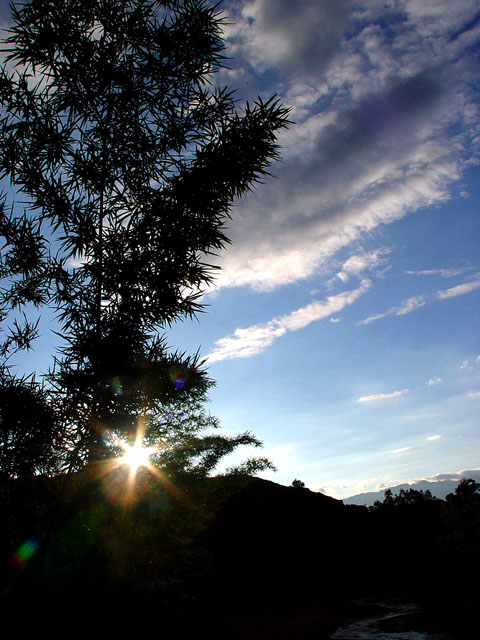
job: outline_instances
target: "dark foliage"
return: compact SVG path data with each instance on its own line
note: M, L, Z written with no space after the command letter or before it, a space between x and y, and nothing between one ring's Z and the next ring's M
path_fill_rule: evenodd
M374 511L387 508L412 505L421 505L426 502L430 501L434 499L430 491L416 490L411 488L407 490L403 489L400 489L399 493L394 495L391 489L384 490L384 501L375 501L373 507L370 508Z
M302 481L298 479L294 479L291 484L292 487L299 488L305 488L305 483Z
M26 477L39 473L50 473L56 470L57 465L55 448L57 432L57 414L47 399L47 395L41 387L32 379L20 379L10 376L5 370L0 377L0 468L1 474L10 477Z

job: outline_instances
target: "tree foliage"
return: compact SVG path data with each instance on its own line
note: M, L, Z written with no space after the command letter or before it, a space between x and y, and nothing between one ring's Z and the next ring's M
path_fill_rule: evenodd
M12 9L14 22L6 41L7 57L0 75L0 177L9 179L15 196L9 213L6 199L0 215L2 289L0 299L1 320L14 317L2 346L3 358L31 345L39 327L28 315L32 308L52 307L56 311L64 344L48 376L49 393L59 410L69 469L110 454L104 434L129 435L141 419L160 434L171 404L199 404L212 383L200 367L199 357L170 352L158 333L175 321L201 311L201 291L213 281L214 269L207 259L229 243L224 230L234 199L246 193L266 174L269 164L277 158L276 132L287 124L287 110L274 98L237 108L232 92L211 82L223 62L222 16L204 0L36 0ZM200 459L205 469L235 445L257 442L246 433L236 440L190 437L183 456Z
M430 501L434 500L430 490L416 490L412 488L406 490L401 488L398 494L393 494L392 489L386 489L384 493L384 501L374 501L373 510L378 510L383 508L402 507L406 507L412 505L416 505L420 506Z
M292 487L297 488L305 488L305 484L304 482L300 480L295 478L292 482L291 485Z
M10 376L5 371L0 383L0 474L10 477L30 476L39 473L49 473L56 470L56 464L57 416L54 408L49 403L44 389L36 383L34 379L20 379Z

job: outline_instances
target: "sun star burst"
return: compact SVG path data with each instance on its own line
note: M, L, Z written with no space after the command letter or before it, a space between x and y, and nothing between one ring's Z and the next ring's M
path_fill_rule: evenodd
M119 460L120 463L129 466L131 472L136 472L141 467L150 467L150 458L155 450L153 447L146 447L140 442L136 442L132 445L125 443L121 445L124 451L124 453Z

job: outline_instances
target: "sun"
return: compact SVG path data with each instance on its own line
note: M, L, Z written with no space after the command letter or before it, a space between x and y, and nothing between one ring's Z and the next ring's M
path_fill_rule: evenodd
M140 442L136 441L133 445L126 443L122 443L122 446L124 453L119 460L120 463L129 466L131 472L136 472L141 467L150 467L150 458L155 450L153 447L146 447Z

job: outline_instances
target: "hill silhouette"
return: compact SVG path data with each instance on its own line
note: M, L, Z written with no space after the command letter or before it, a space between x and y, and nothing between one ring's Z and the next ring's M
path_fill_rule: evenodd
M84 472L72 476L1 481L0 507L5 519L1 534L1 606L4 619L21 620L26 601L37 614L34 623L48 625L53 606L57 621L97 609L101 602L106 631L122 627L126 607L144 631L156 628L148 614L160 621L167 638L187 637L203 628L211 637L286 638L290 637L326 639L358 597L403 593L422 599L438 613L439 602L448 627L458 625L459 602L452 604L452 594L442 586L460 581L473 602L478 595L476 576L480 567L480 509L478 493L445 501L427 500L412 504L385 504L371 512L304 488L286 487L263 479L240 476L221 476L194 483L183 477L167 487L146 473L139 474L134 498L128 503L102 481ZM461 622L472 636L474 622L465 604Z

